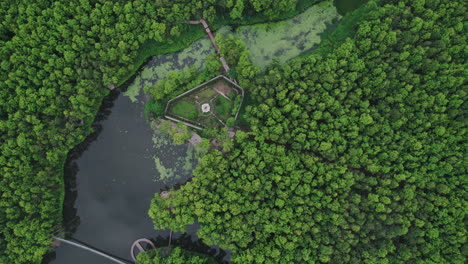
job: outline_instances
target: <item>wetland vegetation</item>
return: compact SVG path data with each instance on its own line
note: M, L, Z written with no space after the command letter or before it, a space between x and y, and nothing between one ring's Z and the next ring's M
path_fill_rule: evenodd
M235 35L239 37L247 46L251 53L250 57L253 63L259 66L263 69L268 65L272 63L273 59L277 59L279 63L284 63L290 59L310 51L318 47L321 41L321 36L327 28L337 24L341 18L331 0L320 3L309 8L299 15L284 21L272 23L257 24L250 26L244 26L238 27L235 31Z
M224 37L231 35L241 39L250 51L250 58L254 64L263 68L272 63L275 58L281 63L318 47L323 33L330 27L337 24L341 16L337 12L331 0L327 0L317 5L313 5L298 15L287 20L236 27L235 31L229 24L222 26L215 32L216 36ZM132 101L136 101L136 97L145 86L150 87L166 79L173 79L168 75L172 72L192 68L202 72L205 67L207 56L215 52L208 37L203 37L181 51L176 53L159 55L151 58L147 64L143 67L125 93ZM157 94L162 94L158 90Z

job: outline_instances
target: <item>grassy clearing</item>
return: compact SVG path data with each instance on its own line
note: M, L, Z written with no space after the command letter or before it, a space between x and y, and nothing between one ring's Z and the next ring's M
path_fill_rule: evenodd
M233 108L233 102L228 100L222 96L218 96L218 97L215 101L216 114L217 114L219 118L225 122L230 117L232 108Z
M176 103L172 109L172 112L177 115L193 120L197 119L198 115L197 108L196 110L196 106L194 103L185 101L186 100L182 100L177 103Z
M206 89L196 94L200 99L201 100L206 100L211 98L217 94L218 93L214 90L210 88L209 88L207 89Z

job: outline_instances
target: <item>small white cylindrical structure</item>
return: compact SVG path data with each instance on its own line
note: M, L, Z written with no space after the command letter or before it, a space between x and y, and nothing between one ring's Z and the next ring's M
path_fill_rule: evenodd
M201 107L202 107L202 111L203 113L207 113L210 112L211 108L210 110L210 105L207 103L203 103Z

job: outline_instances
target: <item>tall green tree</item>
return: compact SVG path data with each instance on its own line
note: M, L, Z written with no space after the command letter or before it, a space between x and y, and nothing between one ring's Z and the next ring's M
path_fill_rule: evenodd
M466 20L466 7L462 1L409 1L372 1L343 20L359 14L360 20L350 38L337 42L283 65L274 65L261 75L255 75L250 81L249 91L256 102L246 109L251 131L241 134L227 155L214 150L202 158L191 181L177 190L172 190L170 198L165 200L156 195L150 209L156 229L170 228L176 231L184 231L187 224L200 223L199 236L208 244L231 250L233 263L466 263L466 228L464 224L467 203L465 154L467 150L465 112L466 84L466 33L462 23Z

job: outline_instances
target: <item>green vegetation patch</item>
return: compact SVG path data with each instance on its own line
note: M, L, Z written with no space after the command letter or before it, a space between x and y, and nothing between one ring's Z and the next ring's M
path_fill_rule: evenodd
M321 41L321 35L329 26L334 24L341 18L331 0L329 0L309 8L300 15L284 21L246 26L239 27L236 31L236 35L244 41L251 52L250 58L254 64L264 68L273 61L273 58L278 58L279 62L283 63L292 58L318 47Z
M198 87L169 101L168 104L166 115L191 124L202 127L209 127L213 128L225 125L228 119L235 116L235 112L234 110L240 108L241 100L232 100L229 96L236 98L238 96L242 96L242 91L223 77L218 77Z
M344 15L351 11L355 10L357 8L369 0L333 0L335 7L336 5L337 10L340 15Z
M155 84L159 81L166 78L170 72L177 70L184 70L190 67L194 67L199 71L205 68L205 63L207 56L215 51L211 42L207 36L206 36L195 41L186 48L181 51L175 53L159 55L152 57L149 61L140 71L140 72L134 80L128 87L124 95L129 97L134 102L136 102L141 90L146 86L151 86ZM217 32L217 34L225 34L229 29L229 27L222 27ZM192 25L192 27L197 28L201 31L201 26Z
M153 85L160 80L166 78L170 71L181 70L195 66L198 70L203 69L206 56L215 51L208 37L204 37L198 40L182 51L175 53L156 56L151 59L145 67L143 67L140 73L128 88L124 95L129 97L133 102L137 102L137 97L145 86L149 86Z
M192 120L197 119L198 116L197 105L194 104L194 101L191 101L181 100L176 103L172 109L172 112L175 114Z
M161 123L161 124L157 121L153 121L150 123L154 132L153 135L153 147L154 153L153 158L157 172L153 180L156 182L164 182L165 184L176 183L183 183L192 176L192 172L193 166L197 164L197 160L195 157L195 150L190 144L183 144L191 135L186 126L176 125L168 121ZM176 134L179 136L171 138L168 134Z
M229 100L222 96L218 96L214 102L215 102L215 106L216 112L218 115L222 120L226 120L230 117L231 113L231 109L233 108L233 101L231 100Z
M202 90L195 96L197 97L201 100L205 99L210 99L214 97L218 93L213 89L210 88Z

